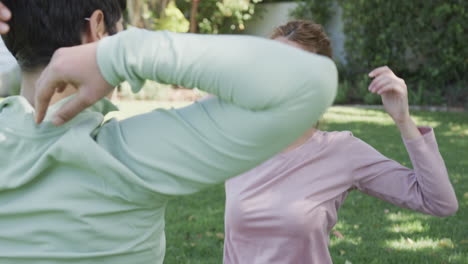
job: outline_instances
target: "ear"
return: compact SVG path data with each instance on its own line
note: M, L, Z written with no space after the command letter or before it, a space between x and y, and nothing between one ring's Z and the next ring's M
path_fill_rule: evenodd
M90 43L98 41L104 37L108 35L105 24L104 15L104 14L101 10L97 10L93 12L93 13L89 18L86 25L86 29L82 36L82 40L83 44Z

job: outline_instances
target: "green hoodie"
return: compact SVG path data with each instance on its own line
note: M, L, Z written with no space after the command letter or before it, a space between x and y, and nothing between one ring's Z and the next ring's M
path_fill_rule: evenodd
M204 90L217 96L181 109L159 110L122 121L112 120L103 124L104 116L115 108L108 100L102 100L82 113L62 127L54 127L50 122L51 117L68 98L52 106L44 123L39 126L34 123L34 110L24 97L10 97L0 103L0 264L43 263L85 263L134 264L163 263L165 249L164 214L167 201L173 196L190 194L244 172L266 160L287 146L315 123L332 102L336 92L337 78L336 68L331 60L272 41L242 36L210 36L131 30L105 39L98 45L98 66L107 81L114 86L127 79L137 92L146 79Z

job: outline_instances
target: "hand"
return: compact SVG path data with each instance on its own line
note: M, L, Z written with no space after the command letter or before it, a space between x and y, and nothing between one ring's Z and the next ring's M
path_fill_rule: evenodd
M6 23L11 17L11 13L9 9L1 2L0 3L0 34L5 34L9 31L9 27L7 23Z
M398 77L393 73L391 69L385 66L374 69L368 76L374 79L369 86L369 90L373 93L381 95L384 107L387 112L397 124L400 123L405 122L410 119L408 101L408 96L407 87L404 80Z
M97 63L97 42L89 44L60 49L55 52L50 63L45 69L36 83L35 105L36 111L36 122L41 123L44 118L51 99L55 92L61 93L68 85L73 85L78 91L77 95L60 109L52 120L55 125L59 126L70 120L84 110L112 92L113 88L103 77Z

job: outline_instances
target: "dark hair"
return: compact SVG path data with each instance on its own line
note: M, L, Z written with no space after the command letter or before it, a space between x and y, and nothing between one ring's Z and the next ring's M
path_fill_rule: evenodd
M108 32L111 35L116 33L116 25L122 16L126 6L126 0L1 0L12 12L13 16L9 22L10 30L8 34L2 36L6 46L15 57L23 71L31 71L41 66L45 66L49 63L52 56L55 51L60 48L73 46L82 44L81 35L87 24L86 18L90 17L94 11L101 10L104 14L105 25Z
M278 37L283 37L295 42L301 45L305 49L311 52L326 56L332 58L332 50L331 43L329 39L322 26L311 21L303 20L295 20L283 25L276 28L272 34L271 39L274 39Z

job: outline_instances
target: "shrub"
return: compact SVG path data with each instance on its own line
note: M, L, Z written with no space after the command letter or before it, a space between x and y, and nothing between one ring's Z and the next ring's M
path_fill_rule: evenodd
M308 19L315 19L319 23L325 24L334 14L336 2L340 5L343 10L344 29L346 36L346 41L345 45L348 64L344 69L348 84L355 82L360 78L354 77L368 72L374 68L383 65L387 65L393 69L397 75L405 79L410 90L410 102L418 104L450 104L463 106L468 103L467 92L468 38L466 22L468 18L468 1L460 0L415 0L411 1L401 0L386 1L380 0L317 0L313 1L304 1L293 13L297 18Z
M221 1L215 0L201 0L199 4L198 14L197 18L199 31L200 33L215 34L223 34L234 33L242 31L245 29L245 22L251 19L255 13L255 5L263 0L225 0ZM177 5L188 18L190 14L191 4L191 0L177 0Z
M174 2L170 2L167 6L165 10L165 16L161 18L154 18L155 29L160 30L169 30L175 32L188 32L190 24L188 20L184 16L184 15L177 7Z

